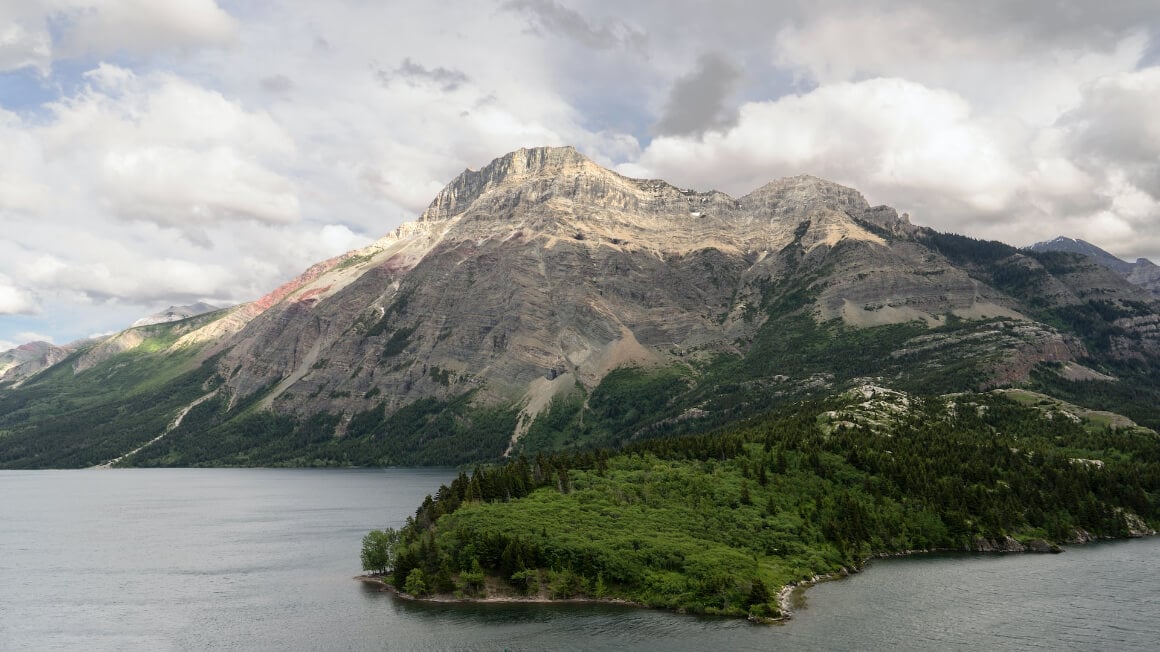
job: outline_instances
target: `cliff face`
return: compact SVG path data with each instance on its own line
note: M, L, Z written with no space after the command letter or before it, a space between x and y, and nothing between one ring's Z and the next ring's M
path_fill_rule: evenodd
M1147 259L1139 258L1125 276L1127 280L1134 284L1149 290L1153 295L1160 296L1160 266L1156 265Z
M15 383L31 376L65 359L70 352L66 349L47 342L30 342L7 351L0 352L0 383Z

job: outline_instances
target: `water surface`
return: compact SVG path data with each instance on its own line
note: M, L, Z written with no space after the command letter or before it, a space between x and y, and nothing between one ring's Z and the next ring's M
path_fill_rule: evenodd
M426 495L454 476L452 470L298 470L180 469L0 472L0 649L125 649L526 650L1035 649L1154 649L1160 634L1160 539L1072 547L1063 555L929 556L875 562L865 573L807 590L805 606L788 625L771 627L615 606L565 605L431 605L406 602L351 579L358 572L360 539L370 528L400 525Z

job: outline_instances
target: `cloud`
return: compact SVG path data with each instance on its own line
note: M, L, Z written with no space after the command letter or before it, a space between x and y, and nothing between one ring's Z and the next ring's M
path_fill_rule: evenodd
M204 224L241 218L285 224L298 218L298 203L293 184L276 169L295 154L294 142L266 113L249 111L218 93L171 75L156 74L141 78L121 67L104 64L84 75L89 84L77 95L52 104L50 121L27 129L40 147L45 176L71 178L76 183L89 183L92 196L102 199L112 215L122 219L149 221L188 231L193 236Z
M260 79L260 85L263 90L272 94L279 95L283 95L292 91L294 87L293 80L286 76L281 74L278 74Z
M897 79L873 79L862 82L827 85L805 94L787 96L771 102L752 102L741 105L736 126L722 133L710 132L700 138L665 137L654 140L635 164L622 166L622 171L687 183L693 180L740 195L774 178L806 172L848 183L879 196L905 197L920 194L931 199L942 196L959 204L959 212L998 212L1016 189L1010 161L1006 158L1002 141L983 122L974 120L967 102L956 94Z
M1070 174L1082 175L1083 182L1075 185L1088 202L1075 207L1061 201L1051 205L1054 215L1071 220L1076 231L1114 251L1160 251L1160 234L1156 227L1160 211L1160 128L1155 121L1155 108L1160 102L1160 66L1101 77L1081 87L1082 99L1059 119L1052 129L1044 133L1043 139L1051 143L1051 151L1070 167Z
M685 186L720 188L736 195L749 191L774 178L806 172L845 183L864 192L872 202L888 203L913 214L917 223L945 230L1025 244L1063 234L1084 238L1130 258L1160 252L1160 133L1153 115L1160 100L1160 67L1099 77L1075 91L1080 99L1048 128L975 110L972 102L960 94L902 79L884 78L824 84L809 92L741 105L737 125L723 132L656 138L636 161L618 167L625 175L666 178Z
M448 32L446 12L426 3L283 3L246 11L230 49L213 47L91 65L78 84L59 85L56 100L27 113L0 112L0 142L6 143L0 169L0 215L6 236L0 240L0 271L37 296L56 321L31 323L21 330L50 330L63 342L93 332L115 330L162 306L204 299L223 304L254 299L321 259L366 244L416 216L439 190L466 166L481 166L499 154L524 146L577 143L601 160L635 150L633 141L618 133L596 134L579 125L582 118L554 87L562 82L546 55L559 44L527 31L527 17L481 5L464 6L456 18L479 28L468 38ZM395 82L386 89L374 75L374 61L399 61L401 72L419 75L410 83ZM383 29L391 24L408 26L385 40ZM11 340L11 322L0 323L0 338Z
M48 75L52 59L52 40L43 17L19 3L4 3L0 8L0 72L16 70L24 68L34 68L43 75Z
M702 135L706 130L731 127L737 123L737 110L727 110L727 105L741 78L741 69L727 57L717 52L711 52L702 55L698 60L695 69L690 73L677 79L672 88L660 119L654 130L661 135Z
M0 340L18 330L55 333L58 341L117 328L166 305L204 299L225 303L255 298L318 260L371 241L417 215L457 173L522 146L573 144L596 160L630 174L662 177L684 186L744 193L778 176L811 172L861 189L871 201L909 210L918 224L1023 244L1062 233L1087 239L1118 253L1160 257L1160 221L1150 107L1158 104L1148 67L1160 29L1153 2L1080 3L931 0L927 2L820 0L816 2L541 0L461 4L290 0L250 3L126 0L46 0L0 3L0 75L11 74L0 98L0 218L0 274L54 318L23 316L0 320Z
M304 270L306 265L370 243L370 238L355 233L342 223L308 228L250 222L232 225L228 228L208 227L205 231L206 244L199 247L169 230L153 226L131 228L105 223L98 229L72 232L29 220L12 223L19 235L0 243L0 256L19 281L0 283L0 287L25 288L16 295L25 301L9 307L22 314L35 314L36 304L28 305L34 293L54 302L121 305L124 322L113 321L110 326L116 329L161 306L204 300L224 306L254 299Z
M466 74L459 70L438 67L430 69L414 62L409 58L405 58L397 69L391 72L376 70L376 76L385 85L389 85L393 79L400 78L411 84L431 83L445 92L455 91L464 84L468 83L470 79Z
M365 238L355 234L347 225L337 224L328 224L323 226L318 235L326 251L349 251L367 244Z
M852 14L824 13L802 24L791 23L778 31L775 38L775 58L780 65L795 69L815 82L822 84L868 77L899 74L899 68L910 65L943 65L947 59L983 54L981 44L972 39L948 38L946 30L940 29L939 16L922 8L902 7L887 13L868 7Z
M6 275L0 274L0 315L33 315L38 313L40 308L36 299L30 292L23 288L19 287Z
M1115 168L1131 184L1154 199L1160 199L1160 126L1156 119L1157 108L1160 104L1160 66L1143 70L1102 77L1082 87L1082 102L1059 118L1057 127L1066 134L1068 154L1081 167L1090 173Z
M1159 28L1154 1L1132 0L1108 4L1081 2L1062 7L1054 0L1032 0L1015 3L1004 0L981 0L970 3L948 0L899 1L895 0L867 0L856 3L840 0L820 0L802 5L781 21L774 40L775 57L822 82L877 76L908 75L924 70L950 81L961 64L1005 62L1018 64L1024 59L1060 52L1097 54L1114 50L1126 35ZM782 7L770 7L771 13L784 11Z
M1148 36L1138 24L1129 23L1116 30L1101 27L1099 16L1092 16L1090 35L1071 38L1025 23L1026 16L1011 3L993 8L993 16L985 19L957 7L936 3L862 6L853 11L820 12L804 22L790 24L777 31L774 41L774 61L816 85L881 77L897 77L929 86L946 88L967 97L978 110L1001 112L1038 126L1049 126L1058 116L1061 109L1079 100L1079 86L1100 76L1133 68L1147 49ZM1042 11L1044 21L1062 12Z
M54 195L51 180L45 176L43 151L36 138L17 115L0 109L0 142L4 143L5 153L0 159L0 216L13 211L35 213L52 204Z
M222 295L221 289L228 286L232 276L227 268L162 255L156 256L143 255L111 241L99 241L93 244L106 248L113 255L96 255L67 259L51 254L42 254L24 266L24 272L29 281L58 292L75 293L93 301L105 301L114 300L142 304L174 298L182 301Z
M60 48L64 56L96 55L105 56L121 52L138 53L212 45L226 45L236 37L238 26L235 20L212 0L169 0L162 2L146 0L64 0L58 3L61 8L53 20L62 26Z
M642 52L647 48L648 40L646 34L619 21L610 21L602 25L595 25L589 21L579 12L552 0L512 0L505 4L506 8L521 12L528 16L534 25L546 31L564 36L593 49L603 49L622 48Z
M55 61L85 57L105 57L121 54L144 55L157 52L226 45L234 41L239 24L213 0L169 0L162 2L147 0L44 0L40 2L6 3L0 7L0 71L32 67L46 77Z

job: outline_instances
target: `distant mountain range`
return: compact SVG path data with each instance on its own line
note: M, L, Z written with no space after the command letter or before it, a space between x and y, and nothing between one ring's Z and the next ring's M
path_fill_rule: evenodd
M131 327L145 326L181 320L221 309L216 306L203 302L198 302L194 304L181 306L171 306L164 310L142 318L134 322Z
M1160 267L1145 258L1139 258L1134 262L1127 262L1092 244L1080 239L1073 239L1061 236L1049 241L1036 243L1027 248L1034 252L1046 252L1051 251L1077 253L1087 256L1104 266L1116 272L1134 284L1147 289L1155 295L1160 296Z
M0 352L0 383L18 381L33 375L65 359L69 354L69 350L43 341L36 341L26 343L8 351Z
M0 352L0 385L18 383L63 360L74 351L100 344L104 338L97 338L78 341L61 346L41 341L30 342L7 351ZM172 306L164 310L136 321L130 326L130 330L138 327L182 320L219 309L202 301L191 305L181 306Z
M1144 426L1160 426L1160 305L1153 294L1084 252L1028 249L941 233L914 224L888 206L872 206L854 189L806 175L776 180L742 197L679 188L660 180L630 179L601 167L570 148L521 149L453 179L419 218L365 248L322 262L255 303L134 327L98 342L89 342L19 384L0 383L0 466L201 465L458 464L544 450L614 444L724 425L801 398L831 395L868 381L919 395L1020 385L1091 407L1122 411Z

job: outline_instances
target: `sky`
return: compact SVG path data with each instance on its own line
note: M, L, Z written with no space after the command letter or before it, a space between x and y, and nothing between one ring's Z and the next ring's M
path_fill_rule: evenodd
M168 306L204 300L222 306L255 299L320 260L369 243L416 216L455 175L520 147L570 144L594 160L629 176L665 179L679 186L742 195L778 177L808 173L857 188L872 202L908 212L914 224L1022 246L1061 235L1086 239L1122 257L1160 259L1160 8L1154 0L788 1L389 0L0 0L0 351L32 339L61 343L112 331Z

